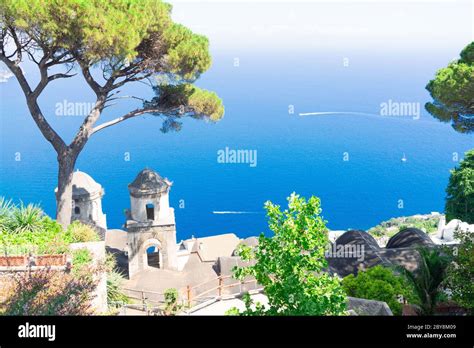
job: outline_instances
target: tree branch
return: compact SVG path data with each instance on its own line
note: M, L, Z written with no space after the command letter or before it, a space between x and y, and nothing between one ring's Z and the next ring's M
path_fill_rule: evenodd
M149 113L168 113L173 112L174 109L151 108L145 109L147 108L142 108L144 109L137 109L130 112L122 116L107 122L101 124L93 128L91 134L93 134L99 131L124 121L135 117L138 116Z
M77 60L81 69L83 75L86 81L91 88L95 93L98 96L102 93L103 89L95 80L92 76L89 69L88 65L81 59L78 58Z
M135 73L130 76L125 78L121 81L116 83L111 86L111 90L119 88L126 84L130 82L135 82L140 81L149 77L153 75L151 72L143 75L137 76L141 73Z
M15 62L16 66L17 65L21 62L22 58L22 46L18 37L16 34L15 30L10 26L9 25L10 35L12 37L17 48L15 52L13 53L17 55L17 58Z
M76 135L71 143L69 147L75 151L80 152L87 142L90 137L93 133L93 129L94 125L99 118L105 105L106 101L106 94L100 92L97 97L97 99L94 107L89 114L85 119Z
M62 139L50 125L45 118L37 102L37 95L33 93L30 86L23 73L23 72L18 64L8 59L3 52L0 55L0 60L7 66L17 79L25 96L30 113L35 122L43 135L52 145L58 154L64 152L67 147ZM35 91L39 88L37 87Z

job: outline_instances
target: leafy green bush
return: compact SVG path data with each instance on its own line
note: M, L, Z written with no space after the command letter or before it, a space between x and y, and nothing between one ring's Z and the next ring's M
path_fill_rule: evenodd
M170 288L165 291L164 295L165 301L165 313L168 315L175 315L181 308L181 307L178 303L178 293L177 289L174 288Z
M0 197L0 253L4 255L26 254L30 253L39 254L62 254L67 252L71 243L96 241L101 240L94 229L77 221L73 222L64 232L60 224L43 213L39 206L31 204L25 205L21 203L18 205L13 204L11 200L6 200Z
M437 227L439 222L439 216L437 215L429 216L431 215L425 215L423 216L419 216L399 217L390 219L382 222L378 225L373 227L368 230L368 233L376 237L380 237L385 236L390 237L397 233L405 228L417 228L427 233L431 233L437 231Z
M0 197L0 250L2 254L26 254L30 252L39 254L50 253L62 253L66 252L69 244L65 239L61 227L57 222L46 216L38 206L31 204L25 206L22 202L20 205L14 205L11 201Z
M380 266L375 266L365 271L361 271L355 276L352 274L345 277L342 281L343 286L349 296L366 299L382 301L386 302L395 315L401 315L402 311L402 305L397 299L401 295L411 303L417 300L412 288L403 277L395 275L391 269Z
M86 248L82 248L80 249L74 250L72 254L73 258L72 263L73 263L73 267L77 267L80 268L86 265L90 265L91 264L93 259L92 256L91 252L87 249Z
M68 227L66 233L67 238L73 243L90 242L99 241L100 239L97 233L93 228L78 221L73 221Z
M243 280L247 277L254 277L258 283L264 287L264 291L268 298L268 310L256 305L254 310L250 298L246 296L246 309L241 315L344 315L346 307L346 295L338 277L332 276L323 271L327 266L325 252L329 242L325 221L321 216L320 199L313 196L307 200L293 193L288 199L288 210L281 211L279 206L269 202L265 203L269 227L275 234L270 238L261 233L258 245L254 248L242 245L239 250L239 255L243 261L256 261L253 265L234 268L234 276L238 279Z
M29 228L13 229L4 229L0 231L0 250L2 254L7 254L11 255L16 254L26 254L30 252L38 254L58 254L65 253L68 249L69 242L66 239L60 225L50 218L46 216L42 216L39 223L35 223L35 229L30 229L34 224L28 224Z

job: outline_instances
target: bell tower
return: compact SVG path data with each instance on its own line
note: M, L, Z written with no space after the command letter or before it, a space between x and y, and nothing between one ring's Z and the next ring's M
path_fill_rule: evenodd
M128 242L129 276L131 277L138 271L151 267L156 267L166 269L177 269L177 255L176 232L174 210L169 204L169 194L172 183L167 178L163 178L156 172L147 168L140 172L132 183L128 185L130 196L130 209L127 216L126 227L128 234ZM152 259L156 261L151 262Z

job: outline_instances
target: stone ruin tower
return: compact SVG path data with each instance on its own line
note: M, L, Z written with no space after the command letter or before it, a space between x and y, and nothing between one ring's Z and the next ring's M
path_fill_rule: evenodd
M177 269L177 255L176 232L174 209L169 206L169 193L172 183L167 179L160 176L157 172L146 168L140 172L132 183L128 185L130 196L131 206L127 214L126 226L128 242L128 252L129 274L130 279L139 271L152 267L175 270Z
M72 211L71 222L77 220L87 224L89 224L99 228L104 233L107 228L106 217L102 210L102 205L101 200L104 195L104 190L101 185L96 182L92 177L85 173L78 170L73 173L72 182ZM57 192L57 187L55 191Z

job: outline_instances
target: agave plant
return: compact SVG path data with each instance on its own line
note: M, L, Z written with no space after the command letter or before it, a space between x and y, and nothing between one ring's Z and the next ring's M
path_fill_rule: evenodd
M415 291L419 298L420 302L420 306L424 315L432 315L442 292L442 284L446 276L446 270L451 260L446 256L442 255L440 251L436 249L420 248L418 250L420 258L417 270L413 271L409 271L404 268L400 268L401 273L404 275L413 286Z
M2 197L0 197L0 232L8 230L11 220L12 212L15 207L11 200L7 200L6 198Z
M130 303L129 297L124 293L122 289L122 285L125 280L121 273L116 270L110 271L112 272L107 272L107 302L111 305L119 303L125 304Z
M16 233L29 232L33 232L37 231L41 229L44 216L42 209L38 205L32 204L24 205L22 202L19 207L14 207L12 210L11 219L8 227L10 231Z

